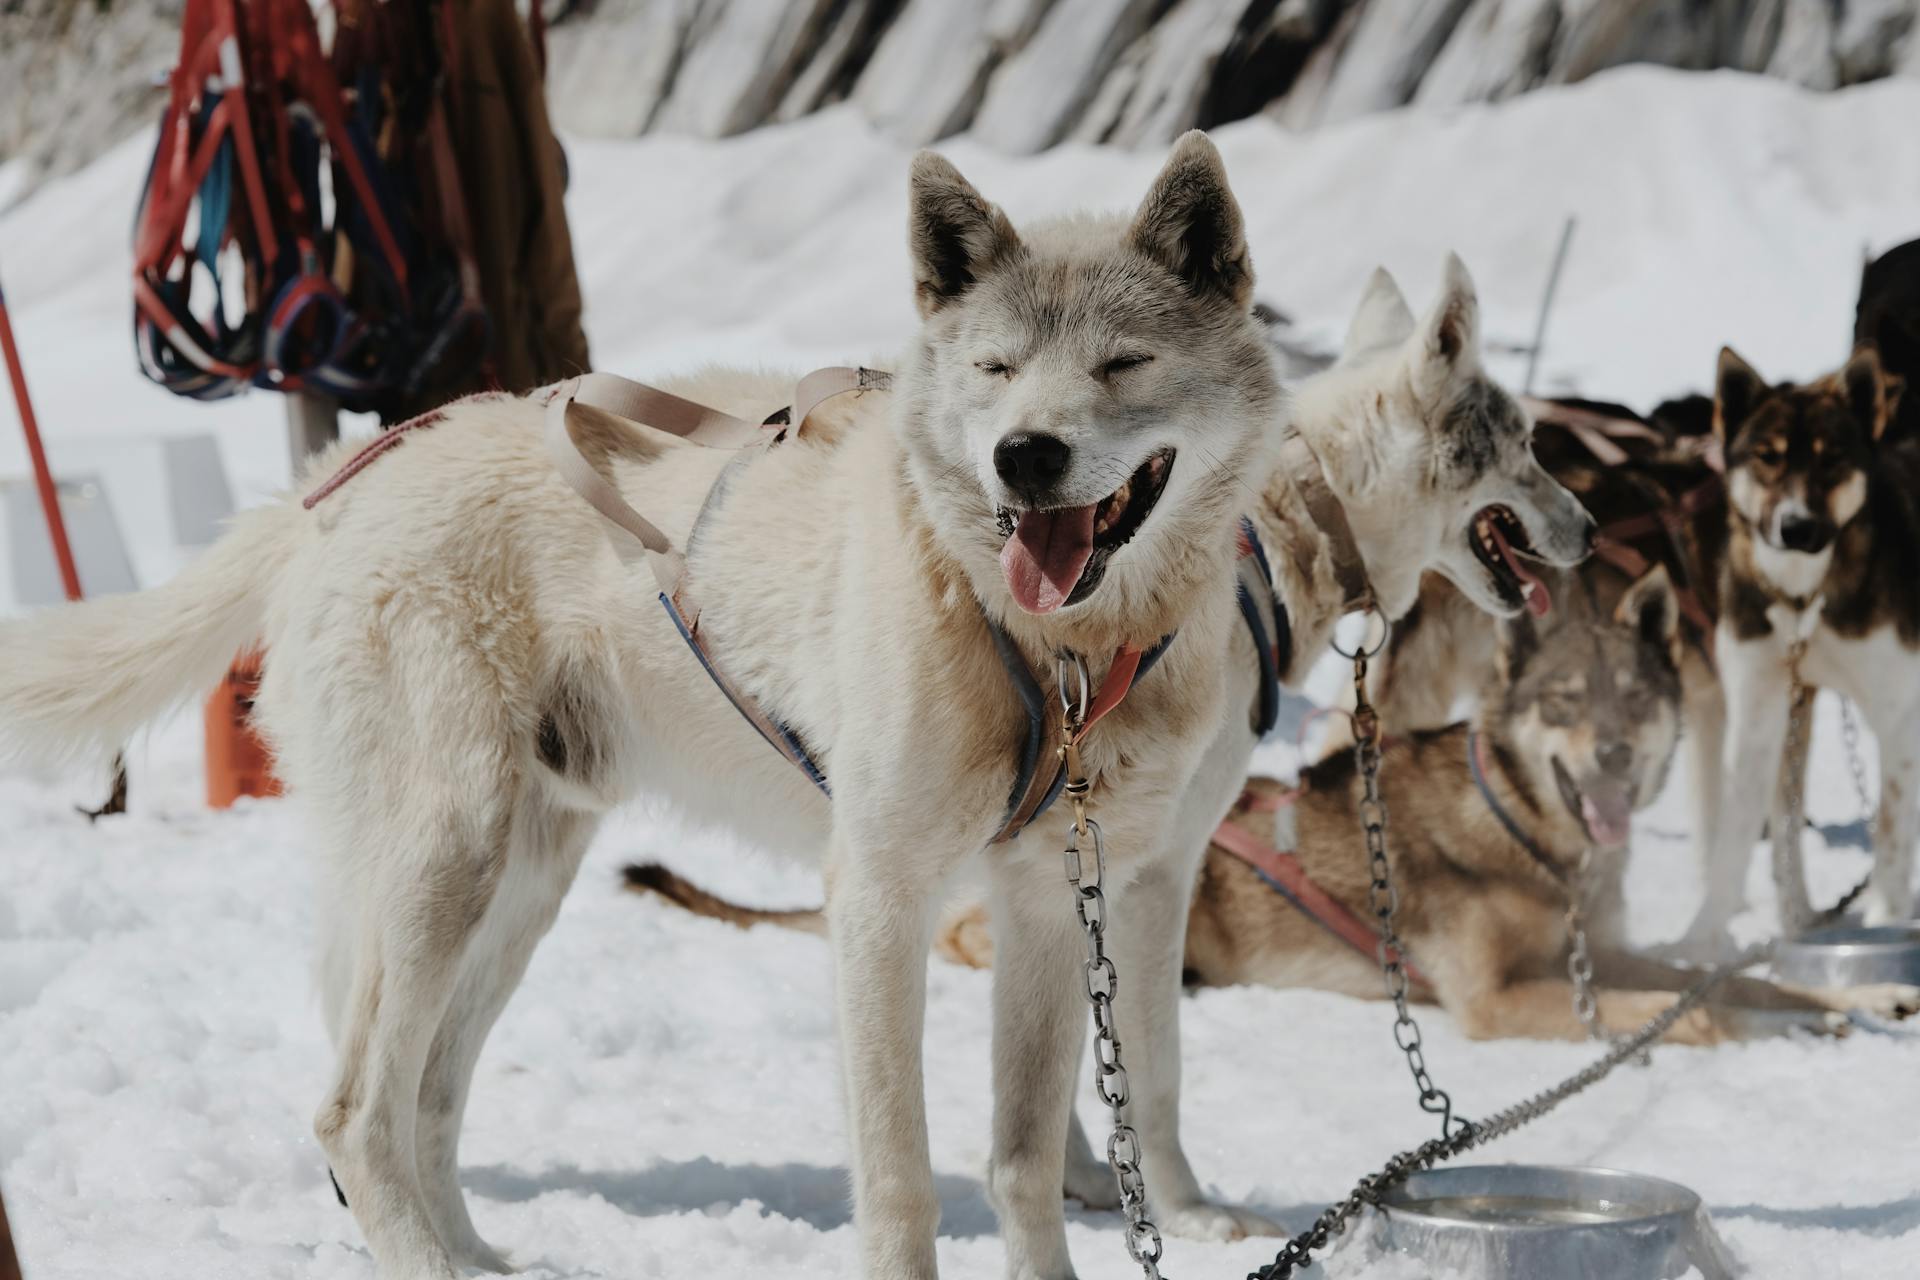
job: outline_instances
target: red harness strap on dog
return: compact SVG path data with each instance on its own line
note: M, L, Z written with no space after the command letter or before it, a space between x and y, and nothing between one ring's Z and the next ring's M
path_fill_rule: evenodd
M1382 944L1378 933L1355 912L1312 881L1296 854L1273 848L1228 817L1213 833L1213 843L1251 868L1302 913L1369 960L1377 960ZM1250 792L1243 800L1244 807L1257 811L1276 811L1291 805L1299 792L1291 792L1268 800ZM1431 989L1431 982L1403 955L1400 964L1412 980Z

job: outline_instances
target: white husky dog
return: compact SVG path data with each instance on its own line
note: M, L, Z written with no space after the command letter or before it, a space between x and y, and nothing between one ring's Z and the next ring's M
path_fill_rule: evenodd
M1189 133L1130 220L1079 217L1019 232L948 164L925 154L912 165L909 230L922 327L890 396L840 400L800 433L730 472L688 553L704 637L735 682L802 738L834 787L832 804L763 743L701 672L664 611L547 461L539 401L501 397L457 403L309 509L296 499L250 514L197 564L160 590L49 612L0 629L0 734L23 752L108 745L215 681L238 649L263 641L267 658L257 709L289 787L309 805L330 874L321 983L339 1063L315 1130L387 1280L452 1280L462 1266L506 1268L473 1228L456 1179L457 1139L475 1057L572 880L601 814L644 787L766 842L827 854L857 1220L869 1277L932 1277L939 1206L929 1164L920 1063L925 958L943 881L1002 827L1012 764L1030 728L992 629L1050 686L1056 651L1084 653L1098 681L1114 653L1174 642L1083 749L1119 902L1133 880L1164 887L1196 847L1175 817L1226 711L1242 477L1264 475L1281 396L1257 320L1241 217L1211 142ZM1059 859L1058 818L996 847L986 862L998 937L991 1190L1015 1277L1071 1275L1059 1190L1078 1041L1082 942ZM582 408L575 435L590 460L683 546L727 456ZM755 421L787 402L786 382L718 372L676 386L680 394ZM314 481L343 465L344 449L317 463Z

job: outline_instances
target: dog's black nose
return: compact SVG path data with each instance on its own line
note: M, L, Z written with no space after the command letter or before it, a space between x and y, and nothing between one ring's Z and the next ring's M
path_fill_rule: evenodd
M1603 772L1612 775L1620 775L1628 772L1633 762L1633 749L1629 743L1622 741L1607 741L1598 745L1595 750L1596 763Z
M996 473L1007 486L1022 497L1032 500L1043 498L1066 472L1071 454L1070 447L1063 441L1051 435L1029 432L1015 432L1005 437L995 446L993 457Z
M1823 550L1832 537L1832 532L1829 522L1816 516L1783 518L1780 527L1780 543L1785 550L1806 553L1816 553Z

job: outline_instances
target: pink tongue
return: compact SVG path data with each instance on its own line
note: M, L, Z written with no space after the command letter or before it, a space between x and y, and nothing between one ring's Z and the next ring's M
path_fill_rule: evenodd
M1497 522L1489 521L1489 528L1496 546L1510 570L1522 581L1525 606L1534 617L1542 617L1551 610L1551 598L1547 586L1539 577L1524 566L1503 535Z
M1630 838L1631 806L1624 792L1612 794L1602 794L1599 798L1587 793L1582 796L1582 815L1590 835L1597 845L1610 848L1627 846Z
M1006 543L999 559L1010 590L1021 609L1034 614L1048 614L1060 608L1071 594L1091 556L1095 506L1091 505L1047 511L1023 512L1014 533Z

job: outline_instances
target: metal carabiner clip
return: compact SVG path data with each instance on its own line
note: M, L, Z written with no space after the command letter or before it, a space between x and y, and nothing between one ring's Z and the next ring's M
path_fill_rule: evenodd
M1076 729L1085 722L1091 699L1090 676L1084 658L1075 651L1063 649L1056 652L1056 677L1057 691L1065 724Z

